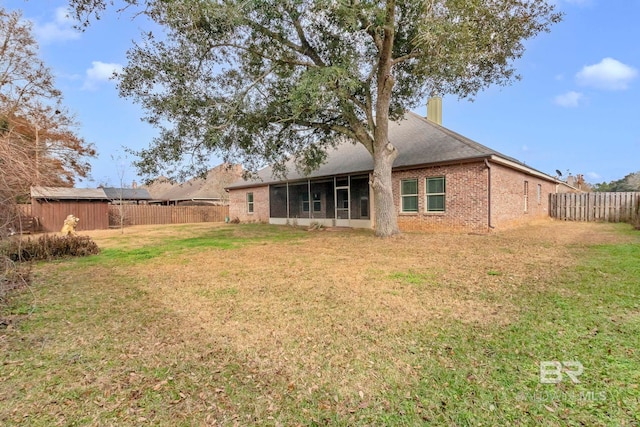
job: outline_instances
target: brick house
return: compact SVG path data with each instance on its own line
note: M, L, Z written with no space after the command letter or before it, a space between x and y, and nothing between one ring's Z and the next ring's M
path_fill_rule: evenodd
M395 205L401 230L407 231L418 230L485 231L500 229L548 216L549 193L572 191L566 183L454 132L438 124L441 113L437 113L427 119L411 112L407 113L404 120L390 124L389 139L397 147L399 154L394 163L392 176ZM327 161L310 175L305 176L290 167L286 179L274 179L271 167L259 171L256 179L238 181L229 186L230 218L246 222L268 222L274 224L288 224L309 225L315 222L328 226L344 226L360 228L375 228L372 190L369 183L373 167L372 157L363 145L344 142L329 151Z

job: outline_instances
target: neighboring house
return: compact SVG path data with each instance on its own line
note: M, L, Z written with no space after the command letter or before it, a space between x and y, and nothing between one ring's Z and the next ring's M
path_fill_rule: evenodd
M221 164L209 170L205 178L198 177L181 184L172 184L167 178L163 177L158 178L148 185L147 187L154 200L153 203L171 205L224 205L228 204L228 195L224 188L241 178L242 174L242 167L238 165Z
M568 185L513 158L473 141L415 113L408 112L403 121L390 123L389 140L397 147L399 154L393 165L393 191L399 226L403 231L418 230L486 231L495 228L502 228L548 216L549 194L573 190ZM369 185L374 163L372 157L361 143L344 142L329 151L327 161L308 176L301 175L290 165L285 179L273 178L271 167L259 171L257 179L237 181L228 187L230 202L230 218L242 221L257 221L281 224L309 225L315 222L328 226L344 226L366 228L375 228L373 192ZM430 117L441 118L441 111L430 112Z
M144 188L139 188L135 187L131 188L126 188L104 187L103 190L110 202L114 204L134 204L147 203L151 201L152 197L148 190Z

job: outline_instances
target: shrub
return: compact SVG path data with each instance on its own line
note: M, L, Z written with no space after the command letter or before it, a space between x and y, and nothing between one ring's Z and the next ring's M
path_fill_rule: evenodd
M100 250L96 243L88 236L56 236L44 235L36 239L16 240L12 241L5 250L6 254L11 260L16 261L48 260L61 258L86 256L94 254L98 254Z

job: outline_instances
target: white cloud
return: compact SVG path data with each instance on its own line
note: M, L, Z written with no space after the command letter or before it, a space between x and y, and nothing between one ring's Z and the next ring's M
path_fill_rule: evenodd
M591 180L598 180L602 178L598 173L594 172L589 172L585 175Z
M55 12L54 21L42 24L35 22L33 27L34 33L40 44L49 44L54 42L72 40L80 38L80 32L73 28L74 21L68 16L67 10L63 7L58 7Z
M567 108L573 108L578 107L585 98L583 94L578 92L570 91L566 93L555 97L554 102L557 105Z
M106 63L98 61L92 61L92 67L86 70L86 75L83 87L84 90L95 90L101 83L110 81L114 75L121 72L123 68L122 64L112 63Z
M637 70L612 58L604 58L600 63L583 67L576 75L577 82L584 86L588 86L600 89L611 90L623 90L627 89L631 81L636 78L638 74Z

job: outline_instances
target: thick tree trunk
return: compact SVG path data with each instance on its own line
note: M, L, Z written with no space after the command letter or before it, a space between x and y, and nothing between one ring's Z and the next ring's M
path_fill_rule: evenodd
M375 218L375 234L380 237L388 237L399 234L396 209L393 196L392 173L393 163L398 154L397 150L389 140L389 109L393 86L395 81L392 72L392 57L394 40L395 10L395 0L388 0L386 4L386 17L384 27L384 35L381 39L377 39L377 45L380 50L377 73L377 96L375 108L376 112L375 116L376 124L373 136L373 155L374 161L373 182Z
M388 143L383 146L384 148L377 150L374 156L374 163L373 180L372 185L374 193L375 225L375 234L379 237L388 237L399 234L396 209L393 196L392 173L392 166L394 161L398 154L396 149L392 144Z

